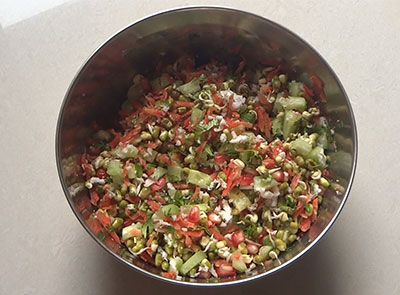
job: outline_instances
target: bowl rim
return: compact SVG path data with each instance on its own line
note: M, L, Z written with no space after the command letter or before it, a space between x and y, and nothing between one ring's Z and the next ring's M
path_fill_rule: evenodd
M339 78L325 59L306 41L301 37L289 29L263 16L244 10L231 7L216 5L192 5L188 6L180 6L160 11L143 17L127 25L115 33L95 49L81 65L69 85L63 99L60 109L57 121L55 139L55 152L58 175L65 196L73 212L83 227L89 234L104 250L118 261L139 273L144 274L149 277L154 278L160 281L178 285L202 287L216 287L231 286L256 280L267 277L287 267L304 256L307 253L317 244L333 225L345 205L354 181L358 155L358 138L355 117L349 98ZM128 262L105 246L94 234L89 228L75 207L72 200L69 196L69 192L63 176L59 145L61 140L60 135L60 130L67 101L70 94L76 83L79 76L89 63L100 51L104 47L123 32L140 23L153 18L178 11L198 10L209 9L234 12L251 16L287 32L290 35L302 43L316 55L326 67L337 83L344 96L349 109L352 126L352 131L354 135L353 156L352 167L348 185L342 201L335 214L322 232L311 243L295 256L282 264L265 272L246 278L231 281L203 283L179 280L167 278L153 273Z

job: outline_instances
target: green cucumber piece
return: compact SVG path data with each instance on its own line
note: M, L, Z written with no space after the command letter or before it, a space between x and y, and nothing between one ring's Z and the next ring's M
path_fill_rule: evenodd
M312 151L312 144L309 143L299 138L290 143L290 150L292 150L296 152L297 154L302 156L305 157Z
M240 212L247 208L251 206L251 202L247 196L239 189L234 189L228 194L228 198L231 200L232 200L233 204L238 211Z
M277 185L277 181L271 177L265 178L261 176L255 176L254 179L254 189L257 190L265 190L265 191L270 189Z
M190 169L189 172L187 179L187 182L193 184L202 188L208 188L210 185L212 181L212 179L208 174L201 172L197 170Z
M202 251L198 251L187 260L181 267L180 272L182 275L186 275L189 271L195 267L200 264L203 259L207 258L206 254Z
M284 114L283 125L283 135L284 139L287 139L291 133L296 133L298 129L300 124L299 125L302 116L298 113L291 110L286 110Z

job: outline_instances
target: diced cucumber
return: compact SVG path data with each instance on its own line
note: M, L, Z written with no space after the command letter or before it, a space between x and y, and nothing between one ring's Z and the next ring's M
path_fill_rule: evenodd
M153 163L158 154L158 152L154 150L153 149L151 153L149 153L147 152L143 154L143 159L147 161L148 162Z
M204 211L205 212L209 210L209 206L208 205L204 203L202 203L194 205L198 207L200 211Z
M189 271L195 267L200 264L203 259L207 258L206 254L202 251L199 251L195 253L181 266L180 272L182 275L186 275Z
M278 136L282 135L283 122L281 118L275 118L272 122L272 131L273 135Z
M162 167L157 167L151 176L151 178L153 178L157 180L163 176L167 173L167 169L166 169Z
M132 224L128 226L123 228L122 231L122 240L127 240L132 237L135 236L133 230L137 229L140 234L139 234L141 237L141 232L142 224L140 223L135 223L137 224Z
M137 177L136 168L135 170L135 165L131 164L129 164L126 169L127 169L128 173L128 177L129 179L133 179Z
M285 110L295 110L301 112L305 111L307 108L307 103L304 97L288 96L290 97L282 97L276 100L274 104L274 113L278 113Z
M244 193L239 189L233 189L228 195L228 197L231 201L232 199L233 204L238 211L240 212L247 208L251 206L251 202L245 193Z
M283 125L283 136L286 140L290 134L291 133L296 133L299 127L300 120L302 115L298 113L291 110L286 110L284 114Z
M178 215L180 211L179 207L177 205L173 204L169 204L161 207L161 210L164 216L166 217L174 215Z
M177 257L170 259L170 266L169 270L172 271L174 271L179 272L179 271L181 268L183 264L183 260L178 255Z
M239 272L245 272L247 270L247 266L246 265L243 261L243 260L239 258L239 259L234 259L232 255L232 263L233 268L234 268Z
M168 178L171 182L175 182L180 181L183 179L183 170L181 167L177 166L168 166L167 173Z
M187 182L193 184L202 188L208 188L210 185L212 181L212 179L208 174L201 172L197 170L190 169L189 172L187 179Z
M259 253L260 257L261 255L262 260L266 259L267 258L269 253L273 248L271 245L266 245L261 247L260 246Z
M177 90L183 94L183 95L187 96L191 94L193 94L201 90L201 88L200 84L205 82L207 81L207 77L204 75L200 75L202 76L193 79L189 82L178 87Z
M193 108L192 110L191 117L191 123L193 124L202 120L203 118L203 114L202 110L201 110L197 108Z
M111 177L114 183L118 185L120 185L123 183L124 179L123 171L121 162L118 160L110 160L109 164L108 165L107 172Z
M289 92L290 96L301 96L303 93L302 86L303 88L303 83L299 82L291 81L293 82L289 82L288 87Z
M270 189L277 185L277 184L276 180L271 177L265 178L261 176L255 176L254 179L254 189L257 190L265 190L265 191Z
M324 149L321 147L319 146L314 147L311 152L307 155L307 159L311 159L316 165L315 169L316 168L322 169L326 167L326 157L324 153Z
M116 147L115 149L111 151L111 154L119 158L124 159L128 158L132 158L136 157L138 153L138 149L135 146L131 145L127 145L127 146L123 148L120 146Z
M312 144L307 142L300 138L295 140L290 143L290 150L294 150L297 154L302 156L305 157L311 152L312 148Z

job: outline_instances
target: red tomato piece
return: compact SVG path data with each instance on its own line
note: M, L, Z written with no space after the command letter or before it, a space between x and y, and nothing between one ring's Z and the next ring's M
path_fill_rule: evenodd
M259 247L257 245L249 243L248 245L247 243L247 249L249 254L253 254L253 255L258 253Z
M104 169L100 168L96 171L96 176L101 179L103 179L107 177L108 175L106 171Z
M196 223L200 220L200 211L198 207L197 206L193 206L190 211L188 216L188 220L191 222Z
M282 172L284 171L279 170L274 172L273 171L272 175L275 180L279 182L283 182L285 177L284 173Z
M166 178L164 177L162 178L161 178L154 184L150 186L150 187L153 192L155 191L159 191L166 187Z
M214 172L212 168L208 167L202 167L200 170L205 173L210 175Z
M150 209L154 212L155 212L159 209L160 205L160 203L152 200L148 200L147 203L150 207Z
M216 271L219 277L225 277L234 276L236 275L236 271L233 267L232 265L224 264L217 268Z
M245 186L250 186L253 182L254 176L249 174L244 174L244 176L243 174L240 182L240 185Z
M207 279L211 277L211 273L207 271L208 272L204 271L200 271L199 275L198 277L200 278Z
M177 273L176 272L171 270L172 271L166 272L162 272L162 276L166 278L173 279L175 279L177 275Z
M221 223L222 220L220 216L217 214L213 212L212 212L208 214L208 215L209 222L210 220L213 224L217 224Z
M245 236L243 230L240 230L236 231L232 234L231 239L234 246L236 247L241 243L245 241Z
M275 166L275 162L272 158L268 158L264 160L263 159L262 163L266 168L270 169L274 167Z
M305 219L301 222L299 227L302 232L306 232L310 229L311 225L311 218L306 218L308 219Z

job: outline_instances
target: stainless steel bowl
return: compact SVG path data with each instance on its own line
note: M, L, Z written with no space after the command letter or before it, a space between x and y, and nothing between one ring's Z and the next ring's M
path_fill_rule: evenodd
M357 153L357 137L354 116L347 96L338 78L328 64L314 49L298 36L281 26L264 18L247 12L221 7L188 7L158 13L136 22L117 33L96 50L77 73L66 94L59 115L56 138L56 158L59 175L64 192L73 211L87 232L110 254L133 269L155 278L180 284L200 286L220 286L241 283L269 275L291 264L313 247L323 236L333 224L340 212L348 196L355 172ZM249 62L275 60L289 65L298 75L298 79L308 83L306 72L313 72L324 81L327 103L322 104L322 108L335 129L335 136L338 152L330 155L331 160L330 171L340 182L327 191L322 206L322 214L307 234L298 241L292 251L284 253L279 262L264 268L257 268L251 275L241 275L234 279L226 279L219 282L209 282L198 279L175 281L161 277L156 269L140 260L124 255L117 254L92 233L85 221L91 208L85 206L88 201L88 195L82 187L82 180L78 172L79 155L83 152L86 139L93 133L92 123L94 119L101 125L111 127L122 102L125 98L133 76L137 73L151 73L160 60L171 60L185 53L191 53L200 58L207 56L214 56L229 62L239 56L226 53L228 48L240 48L240 53Z

